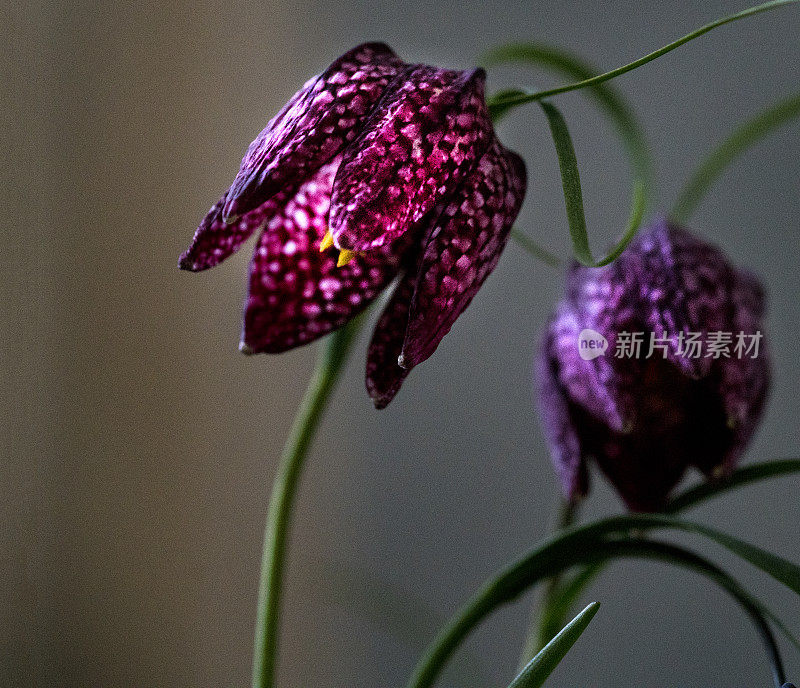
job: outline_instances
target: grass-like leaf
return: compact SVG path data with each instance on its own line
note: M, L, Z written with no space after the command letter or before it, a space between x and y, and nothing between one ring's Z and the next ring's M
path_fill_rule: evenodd
M633 195L633 211L627 228L622 237L610 253L600 260L595 260L591 253L586 226L580 177L575 151L565 120L557 108L549 102L541 102L540 104L547 118L557 153L561 175L567 218L575 256L583 265L597 267L610 263L621 254L635 235L643 217L645 205L645 187L639 180L635 181Z
M633 547L639 540L630 537L630 532L659 528L685 531L708 537L751 563L800 594L800 567L782 558L716 530L697 524L659 515L628 515L609 518L568 530L553 537L538 548L503 571L483 587L440 634L416 669L409 684L409 688L427 688L433 685L442 668L454 651L482 620L499 607L512 601L531 586L544 579L566 570L576 565L597 563L619 556L625 547Z
M531 660L511 683L508 688L539 688L546 680L584 631L596 613L600 605L596 602L592 602L570 622Z
M658 49L634 61L623 66L596 76L573 83L550 89L530 93L520 90L508 91L493 98L489 103L490 108L507 108L532 102L536 102L563 93L597 85L633 70L719 27L754 15L766 11L774 9L798 2L798 0L773 0L713 21Z
M748 149L781 126L800 116L800 93L796 93L759 113L744 123L718 145L697 167L679 194L670 216L676 223L686 223L707 192L730 164Z
M800 459L782 459L749 465L737 469L726 479L714 482L704 482L683 492L670 500L665 510L666 514L676 514L693 507L707 500L721 496L725 493L763 480L800 473ZM546 637L552 637L562 625L586 588L600 573L606 564L601 563L589 565L581 569L569 579L562 583L558 592L559 604L551 609L547 619L542 620L542 634Z
M777 477L800 473L800 459L782 459L748 465L737 469L726 479L714 482L704 482L691 488L671 499L665 510L666 513L674 514L694 506L708 499L719 496L729 491L760 481Z
M634 177L642 186L648 196L653 192L652 160L644 131L630 106L619 91L610 83L597 83L586 88L587 95L594 100L601 112L606 115L627 151ZM486 53L481 60L481 64L490 67L513 63L533 66L580 80L590 79L598 74L598 70L578 56L559 47L539 42L525 42L501 46ZM511 89L494 94L494 98L501 100L524 92ZM508 109L497 112L498 119ZM649 204L649 198L645 197L645 205Z
M618 135L628 155L633 173L633 194L628 226L639 224L649 203L649 197L653 191L652 163L647 142L642 128L631 109L622 96L612 85L600 83L587 88L588 95L593 98L601 111L607 116ZM577 56L560 48L542 43L529 42L505 45L491 51L482 58L481 63L488 67L511 63L518 63L538 67L574 78L585 80L597 75L597 70ZM551 254L520 232L516 232L511 235L528 252L551 265L556 263ZM502 105L491 107L491 102L525 93L514 88L494 94L490 102L490 109L495 122L511 109Z
M556 267L561 264L561 260L545 248L540 245L534 240L516 228L512 228L511 233L511 237L527 252L531 255L552 267Z

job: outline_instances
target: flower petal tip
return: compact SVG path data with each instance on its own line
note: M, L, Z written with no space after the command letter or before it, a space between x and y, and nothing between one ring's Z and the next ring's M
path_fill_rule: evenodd
M198 269L193 260L192 261L187 252L182 254L179 258L178 267L180 270L194 272L198 271Z

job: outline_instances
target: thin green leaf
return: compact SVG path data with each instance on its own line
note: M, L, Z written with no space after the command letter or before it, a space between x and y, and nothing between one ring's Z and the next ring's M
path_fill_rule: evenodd
M630 515L609 518L568 530L553 537L521 560L513 564L488 583L462 610L442 632L420 662L409 683L409 688L427 688L434 683L444 665L458 646L485 617L499 607L512 601L530 586L576 565L596 562L619 555L618 551L608 551L602 557L603 548L612 546L606 539L611 536L628 536L630 532L656 528L676 529L706 536L726 547L794 590L800 593L800 568L790 562L722 533L700 525L663 516L649 515ZM618 549L636 540L624 540L613 543Z
M780 688L785 680L784 669L777 644L768 623L767 618L773 621L788 637L797 648L798 643L781 621L767 608L750 594L731 576L717 565L690 551L672 544L640 539L622 543L621 555L647 558L686 568L709 578L728 593L753 622L764 644L772 671L775 685Z
M772 0L717 20L710 23L645 56L623 66L596 76L578 82L547 90L530 93L521 92L505 94L502 98L493 98L489 104L493 108L504 108L542 100L555 95L596 85L617 77L641 66L681 46L690 41L703 35L720 26L763 12L798 2L800 0Z
M800 92L780 101L766 110L757 114L739 127L716 147L695 170L679 194L673 210L669 216L676 222L685 223L702 200L707 192L731 163L749 148L781 126L800 116Z
M610 84L595 84L587 87L587 93L611 122L628 153L634 175L641 183L645 190L651 191L653 185L652 162L645 134L632 109L618 90ZM599 74L594 67L577 56L556 46L534 42L507 44L489 51L480 62L488 67L511 63L528 64L581 80L589 79ZM493 98L501 99L520 95L524 92L514 89L511 89L494 94ZM507 110L503 109L497 116L501 116Z
M718 530L692 522L680 520L667 516L651 514L641 514L609 518L573 531L581 537L585 537L593 531L604 535L629 532L636 529L664 528L684 531L704 536L716 542L747 561L800 595L800 566L787 560Z
M722 532L696 523L678 522L679 526L673 521L672 526L706 536L720 544L758 568L800 595L800 567L788 560Z
M721 481L713 482L704 482L671 499L665 510L665 513L674 514L696 505L708 499L719 496L728 491L763 480L792 474L800 472L800 459L786 459L766 462L745 466L736 470L727 478Z
M511 238L515 240L526 252L545 263L553 267L557 267L561 264L561 260L556 256L540 245L524 233L513 227L511 233Z
M621 254L635 235L641 222L645 206L645 197L644 186L637 181L634 186L632 213L628 226L622 238L611 252L603 259L596 261L592 255L587 234L580 177L574 147L564 118L555 106L548 102L541 102L540 104L547 118L555 146L560 168L567 218L575 256L582 264L592 267L599 267L610 263Z
M593 601L568 624L531 660L509 686L509 688L539 688L549 676L585 630L599 608L599 603Z
M588 95L593 98L601 111L608 117L627 152L633 174L632 204L627 226L638 225L648 206L654 189L651 158L647 141L639 122L621 94L611 84L594 84L587 88ZM502 46L487 53L481 62L489 67L507 63L529 64L577 79L585 80L597 76L597 70L577 56L558 47L541 43L529 42ZM494 94L490 102L522 94L519 90L511 89ZM490 109L495 120L499 119L514 106L499 106ZM537 258L542 256L531 251Z
M550 641L563 625L566 619L576 604L582 592L591 582L595 580L604 567L603 564L594 563L583 567L572 577L560 583L553 596L556 602L547 608L546 613L540 624L537 640L540 647ZM534 651L539 648L533 647Z
M702 483L671 499L664 512L673 515L695 506L708 499L720 496L728 491L767 479L800 473L800 459L786 459L760 463L739 468L723 481ZM583 592L605 567L607 563L590 564L582 568L560 586L559 595L560 604L552 609L550 615L543 621L543 634L552 636L563 624ZM777 620L772 619L800 651L800 645Z

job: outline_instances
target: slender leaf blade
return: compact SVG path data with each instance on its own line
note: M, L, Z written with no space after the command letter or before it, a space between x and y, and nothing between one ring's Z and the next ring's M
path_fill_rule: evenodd
M531 93L521 92L514 94L505 94L502 98L494 99L489 103L490 107L509 107L542 100L563 93L597 85L633 70L721 26L770 10L796 3L800 0L773 0L713 21L654 51L632 62L610 71L577 82L546 90Z
M539 688L550 675L586 629L598 610L600 605L596 602L592 602L570 622L533 658L510 684L508 688Z
M643 185L646 191L651 190L653 181L652 164L648 143L642 127L631 108L622 95L612 84L600 83L588 87L587 93L611 122L628 152L634 175ZM488 67L511 63L527 64L581 80L592 78L598 74L598 70L578 56L557 46L536 42L507 44L491 50L482 58L481 63ZM523 90L509 89L492 95L492 99L501 99L525 94Z
M569 230L575 256L583 264L590 267L598 267L606 265L618 257L624 250L636 234L644 214L645 200L644 186L638 182L634 185L634 197L632 215L627 228L621 239L610 253L603 259L596 261L592 255L587 233L580 177L576 155L566 122L558 109L549 102L544 101L540 104L547 118L557 154L562 181L562 185Z
M704 482L691 488L671 499L665 510L665 513L674 514L694 506L708 499L716 497L734 489L767 479L800 473L800 459L783 459L748 465L735 470L729 477L721 481L713 482Z
M679 193L670 217L677 223L685 223L700 203L708 191L731 163L751 147L781 126L800 116L800 92L782 100L746 121L716 147L698 166Z

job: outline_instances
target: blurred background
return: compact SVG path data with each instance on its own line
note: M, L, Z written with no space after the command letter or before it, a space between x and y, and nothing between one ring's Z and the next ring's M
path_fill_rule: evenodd
M198 275L179 273L175 263L205 211L231 181L247 144L299 85L346 49L365 40L384 40L406 59L466 68L483 50L505 41L533 39L561 44L608 70L646 53L708 21L742 8L744 0L504 2L231 1L187 3L47 2L5 3L0 11L2 37L2 329L0 559L0 686L248 686L262 528L277 457L313 364L315 346L276 357L243 357L237 350L248 248L214 271ZM562 272L535 261L512 243L495 273L432 359L414 372L387 411L375 412L362 386L366 332L352 357L309 457L293 528L279 672L281 686L402 686L438 620L447 618L490 574L546 536L557 488L531 398L530 365L538 335L563 286ZM589 594L604 607L548 685L768 686L769 674L757 636L735 606L703 579L656 564L628 562L610 568ZM790 7L727 26L617 81L643 118L657 162L661 207L666 209L699 156L740 121L798 87L800 10ZM692 228L762 275L769 289L774 386L763 424L746 457L751 461L799 455L798 403L800 140L797 124L784 128L740 160L696 214ZM579 93L557 100L571 126L581 167L589 226L597 252L618 235L627 216L629 173L613 133ZM503 141L526 157L531 184L518 226L563 257L570 251L556 159L541 111L534 106L518 110L499 127ZM691 516L799 560L797 479L783 479L743 490L692 512ZM505 685L514 672L529 613L531 596L497 614L473 636L444 686ZM800 606L791 594L745 565L713 553L800 629ZM552 78L520 69L489 74L489 90L511 85L545 86ZM586 517L621 511L620 502L597 475ZM790 677L800 682L800 660L786 650Z

